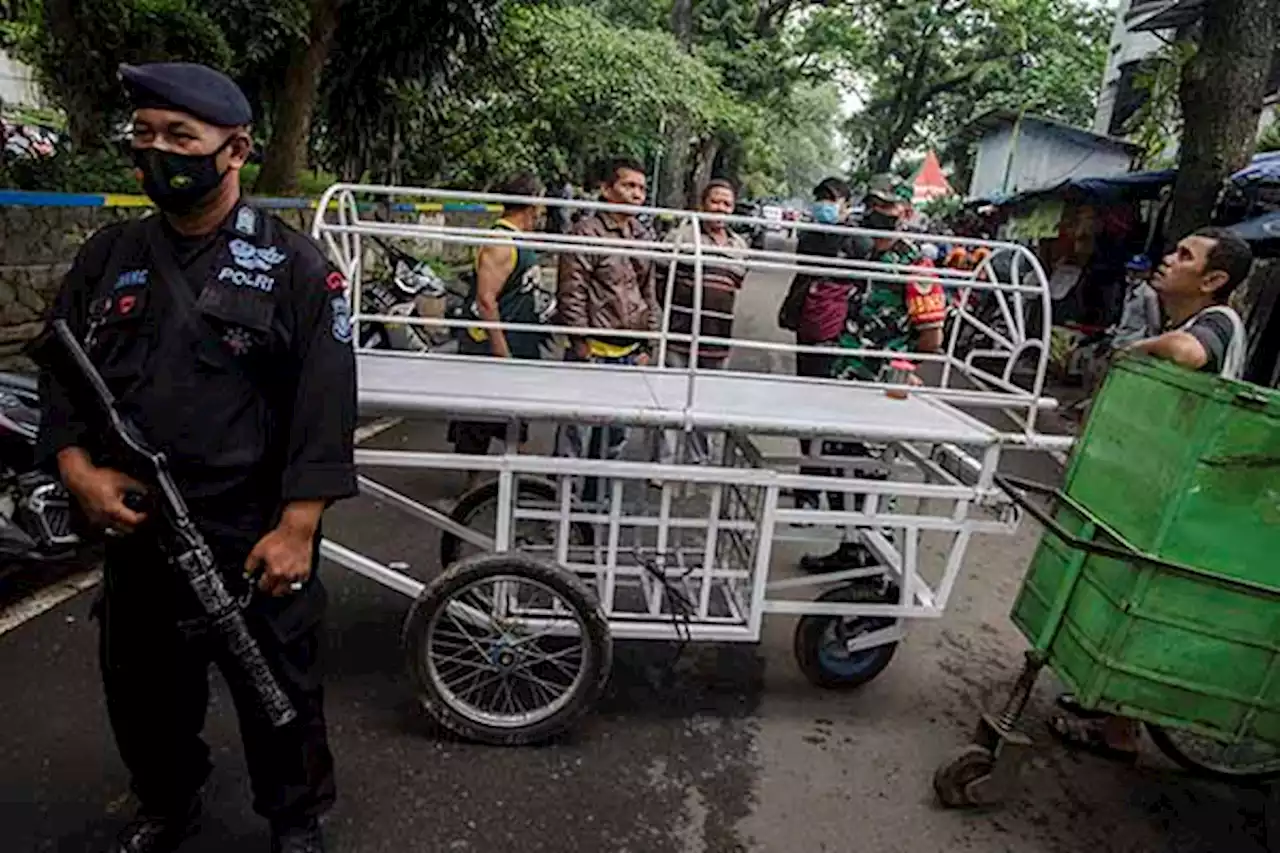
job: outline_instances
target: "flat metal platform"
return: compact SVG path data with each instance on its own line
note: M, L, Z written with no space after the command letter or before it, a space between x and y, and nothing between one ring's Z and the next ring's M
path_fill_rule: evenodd
M945 442L984 447L999 441L999 432L942 401L915 394L906 399L890 399L883 389L799 381L795 377L708 371L698 373L689 407L689 374L676 371L483 358L413 356L399 353L362 351L357 356L360 409L364 415L402 414L502 420L514 417L569 422L732 431L745 433L824 437L828 439Z

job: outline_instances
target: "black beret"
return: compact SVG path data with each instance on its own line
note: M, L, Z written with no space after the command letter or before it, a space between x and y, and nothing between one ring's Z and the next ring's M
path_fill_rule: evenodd
M206 66L192 63L154 63L137 66L120 64L119 73L134 109L159 108L180 111L217 126L232 127L251 124L252 111L247 99L237 84L224 74Z

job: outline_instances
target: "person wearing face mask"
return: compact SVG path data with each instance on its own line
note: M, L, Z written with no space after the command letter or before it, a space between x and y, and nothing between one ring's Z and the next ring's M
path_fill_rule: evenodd
M850 293L857 284L854 280L801 273L796 275L779 310L778 321L781 328L795 332L797 345L835 347L846 318ZM843 179L828 177L814 187L811 214L815 224L834 226L844 225L849 213L850 187ZM844 233L805 230L799 234L797 257L810 261L823 258L862 257L866 250ZM798 376L828 378L832 372L833 356L822 353L802 352L796 354L796 372ZM810 490L796 490L794 498L798 508L817 508L820 504L820 494ZM840 470L822 466L807 465L800 467L800 473L809 476L840 476ZM833 509L843 510L844 494L832 492L827 496ZM822 455L839 455L836 443L823 442ZM800 440L802 455L808 456L812 449L812 441Z
M834 342L843 324L849 291L854 282L847 279L833 279L801 273L796 275L780 307L778 321L781 328L795 332L798 345L818 346ZM850 187L843 180L830 176L815 187L811 213L815 224L834 226L843 224L849 212ZM797 247L797 256L803 259L828 257L832 258L854 256L857 251L845 234L807 230L801 232ZM796 371L799 376L825 376L829 374L829 356L801 352L797 356Z
M224 573L230 594L250 599L244 617L298 715L294 722L273 729L244 684L226 671L238 718L257 812L269 821L275 853L319 853L323 848L318 819L334 801L333 759L328 748L317 657L326 593L316 576L321 516L330 503L357 493L352 443L357 416L354 350L345 281L312 240L243 200L238 177L251 151L249 103L232 80L205 66L169 62L119 69L133 108L132 149L143 186L160 213L109 226L87 239L64 281L49 318L67 321L119 402L150 443L166 454L177 483ZM44 408L39 457L73 492L88 521L108 532L103 591L93 607L100 631L100 662L108 716L141 810L109 849L118 853L161 853L174 850L193 830L211 761L201 735L208 702L208 666L222 657L201 634L201 613L183 579L167 563L145 507L125 503L127 492L146 489L113 467L109 448L91 427L93 405L60 380L51 351L45 350L40 381Z
M931 264L925 264L919 249L900 235L871 236L867 260L902 267L920 267L922 278L902 284L867 280L850 289L844 319L835 344L842 349L935 352L941 350L946 309L945 294L940 284L926 276ZM867 209L860 224L864 229L896 233L909 209L891 175L872 177L864 202ZM819 573L864 566L873 560L864 546L852 540L843 542L836 551L820 556L805 555L798 564L804 572ZM885 381L889 362L883 358L836 354L828 360L829 377L870 382ZM868 457L868 448L855 441L834 447L842 456Z

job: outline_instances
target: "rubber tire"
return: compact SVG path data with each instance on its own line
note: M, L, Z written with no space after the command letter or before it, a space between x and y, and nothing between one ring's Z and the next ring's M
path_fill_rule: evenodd
M610 675L613 657L612 637L604 612L586 585L574 574L526 555L514 552L506 554L485 554L473 556L453 565L427 585L414 603L404 625L402 641L410 675L422 706L440 725L462 738L484 744L502 746L522 746L543 743L564 734L592 709L603 692ZM447 606L454 593L479 580L498 575L515 575L539 582L554 590L580 616L588 637L584 659L586 674L575 696L556 714L531 726L517 729L500 728L478 723L455 711L437 691L428 673L425 649L426 633L436 612Z
M793 652L799 669L813 685L823 689L855 689L868 683L880 675L892 660L899 643L894 642L866 650L863 654L874 655L872 665L853 676L835 674L822 665L820 654L828 624L832 620L841 617L803 616L797 625L793 639ZM863 603L897 603L900 598L897 584L890 584L884 592L872 584L864 582L850 584L827 591L817 598L818 602ZM861 619L871 617L855 617Z
M973 782L990 775L995 768L995 759L989 749L976 744L971 744L958 751L936 770L933 781L935 793L939 801L944 807L953 809L970 808L994 804L976 802L969 795L968 788Z
M1240 785L1251 785L1280 780L1280 760L1273 770L1256 773L1237 773L1225 772L1202 764L1182 750L1166 729L1157 725L1148 723L1145 727L1151 739L1164 755L1184 769L1200 777L1219 780Z
M486 504L497 501L499 492L499 482L492 481L483 484L462 496L450 513L450 519L469 528L471 517ZM558 489L546 481L521 478L518 484L519 495L523 497L555 502L559 499ZM439 554L441 566L447 568L457 561L462 542L456 535L442 531L440 541ZM594 531L589 525L579 522L571 525L571 535L576 535L585 546L594 543Z

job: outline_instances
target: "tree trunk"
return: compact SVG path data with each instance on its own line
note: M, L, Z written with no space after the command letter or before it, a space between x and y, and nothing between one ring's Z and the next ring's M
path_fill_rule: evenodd
M77 85L72 65L51 71L67 117L67 131L72 147L81 150L100 146L110 133L109 112L95 94L96 88ZM44 7L44 20L58 51L76 50L86 39L75 4L69 0L49 0Z
M924 34L914 59L908 80L902 82L889 112L892 118L875 148L875 156L870 160L873 174L887 173L891 170L894 158L906 142L929 98L926 93L925 80L931 65L932 55L931 46L932 30L927 30Z
M671 16L671 31L677 40L685 50L689 50L692 45L694 32L693 9L693 0L674 0Z
M686 194L686 184L689 173L691 128L688 120L682 116L673 116L669 120L664 137L665 155L659 177L659 193L655 201L661 206L678 209L683 207ZM672 7L670 29L677 41L685 51L690 50L693 42L693 0L675 0Z
M337 28L340 0L311 0L311 17L307 41L296 43L290 52L289 63L280 90L275 95L271 138L265 151L263 165L254 191L264 195L286 193L296 188L298 173L306 162L311 123L318 94L320 78Z
M1165 242L1172 244L1196 228L1207 224L1224 180L1248 162L1254 150L1264 92L1274 46L1277 3L1273 0L1216 0L1205 5L1200 49L1185 68L1179 90L1185 125Z
M655 201L661 206L677 209L683 208L687 190L686 186L690 167L690 142L691 132L688 120L681 116L676 116L669 120L665 136L665 155L662 161L658 195Z
M693 209L700 205L702 188L712 179L721 146L720 140L714 135L701 140L698 146L692 171L692 183L687 198L688 207Z

